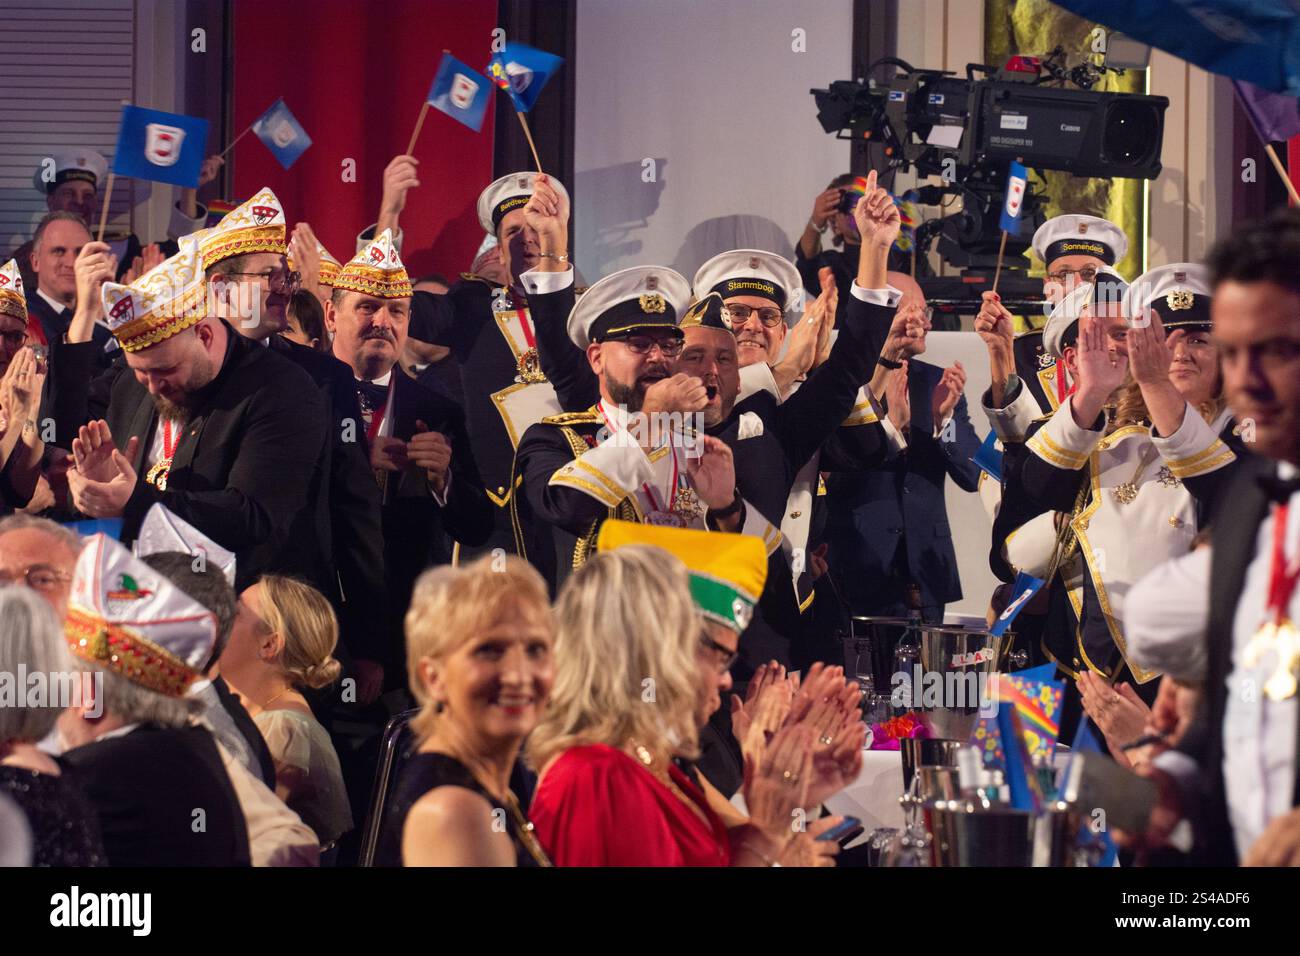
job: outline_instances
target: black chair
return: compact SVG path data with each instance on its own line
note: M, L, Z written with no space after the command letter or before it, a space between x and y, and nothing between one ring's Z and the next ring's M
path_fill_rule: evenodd
M358 859L358 867L372 867L384 825L390 793L402 767L412 753L415 740L410 724L412 719L420 712L420 708L413 708L393 716L387 723L380 742L380 752Z

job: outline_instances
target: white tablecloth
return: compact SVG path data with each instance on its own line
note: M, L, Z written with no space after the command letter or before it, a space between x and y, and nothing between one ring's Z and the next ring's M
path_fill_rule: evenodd
M898 801L903 789L902 757L899 751L880 751L864 751L862 769L855 781L843 790L825 801L825 805L832 814L855 816L863 822L864 834L848 845L855 846L865 841L872 831L881 827L902 829L904 822L902 808Z

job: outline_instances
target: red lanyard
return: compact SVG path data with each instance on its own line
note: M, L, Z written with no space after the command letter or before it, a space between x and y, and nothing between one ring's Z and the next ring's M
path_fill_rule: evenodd
M372 411L372 419L367 429L366 437L367 443L367 448L371 448L392 403L393 391L393 385L391 379L383 406Z
M679 479L679 464L675 448L670 441L669 449L672 456L672 471L671 480L667 489L667 496L661 500L648 483L643 483L642 489L652 506L659 511L669 511L671 502L667 499L672 496L678 486ZM598 407L603 419L612 433L618 430L607 414L606 415L603 400Z
M536 348L535 336L529 318L527 308L516 309L516 313L519 319L522 331L528 348L532 349Z
M174 440L172 436L172 423L170 419L163 419L163 450L162 458L168 461L173 459L180 437L180 433L177 433Z
M1288 525L1288 503L1279 503L1273 507L1273 544L1267 608L1268 617L1275 623L1281 623L1286 617L1290 602L1300 576L1300 553L1288 565L1285 552L1285 543Z

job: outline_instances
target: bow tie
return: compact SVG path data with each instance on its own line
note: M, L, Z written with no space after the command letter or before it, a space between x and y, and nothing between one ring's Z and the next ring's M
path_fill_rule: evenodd
M1272 503L1279 504L1286 504L1293 494L1300 492L1300 477L1285 479L1279 477L1275 474L1262 474L1257 477L1257 482Z
M382 408L387 400L388 386L359 380L356 384L358 394L365 406L370 410L376 410Z

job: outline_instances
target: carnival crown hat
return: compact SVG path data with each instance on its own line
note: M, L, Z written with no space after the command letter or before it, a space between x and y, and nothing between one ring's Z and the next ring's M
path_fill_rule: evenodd
M576 302L568 317L567 328L570 339L580 348L584 349L593 342L647 328L670 328L676 330L690 300L690 289L686 279L674 270L657 266L636 266L616 272L594 283Z
M688 570L692 598L697 607L706 618L741 633L747 626L766 581L768 567L766 551L760 538L751 535L678 528L610 519L603 523L597 539L597 551L608 551L623 546L637 544L659 547L681 560Z
M1087 255L1096 257L1109 266L1123 259L1128 250L1128 238L1118 226L1106 219L1090 215L1068 214L1051 218L1037 229L1032 240L1032 248L1045 265L1050 266L1055 259L1068 255Z
M200 244L201 268L205 271L224 260L237 256L261 252L285 254L287 249L286 220L282 206L270 188L263 188L252 197L229 212L202 237Z
M1201 263L1174 263L1150 269L1135 279L1125 296L1125 314L1131 322L1138 321L1150 310L1158 314L1166 330L1178 328L1208 330L1211 325L1210 305L1212 297L1209 270Z
M694 277L693 286L696 295L702 298L715 291L725 299L737 296L754 296L769 299L784 311L792 305L792 297L803 285L795 264L780 256L763 250L740 249L722 253L710 259L701 266Z
M24 289L20 271L16 260L11 259L0 266L0 313L14 317L26 323L28 319Z
M365 245L357 255L340 269L332 284L335 290L353 291L385 299L407 298L413 295L411 282L392 239L391 231L387 229L377 237Z
M155 503L147 511L136 540L136 555L141 558L153 554L167 552L182 552L213 566L220 570L233 589L235 584L236 572L236 555L213 541L160 503Z
M135 352L158 343L195 325L208 314L204 274L199 264L199 240L192 235L179 240L179 251L128 285L105 281L102 287L101 298L109 329L126 352Z
M480 223L485 231L494 235L502 218L512 210L523 207L535 190L535 181L538 174L534 172L519 172L500 177L483 190L477 201L477 211ZM566 201L569 197L566 187L556 177L550 176L549 183Z
M1048 353L1058 359L1062 357L1064 349L1077 341L1078 323L1085 310L1092 310L1092 314L1096 314L1095 307L1099 304L1121 305L1129 287L1118 275L1109 269L1104 268L1099 270L1093 282L1080 284L1055 305L1042 333L1042 344Z
M64 634L74 655L152 691L174 698L183 697L195 682L203 679L203 669L216 645L217 621L212 613L117 542L101 533L88 538L74 569Z

